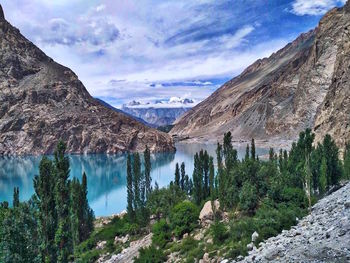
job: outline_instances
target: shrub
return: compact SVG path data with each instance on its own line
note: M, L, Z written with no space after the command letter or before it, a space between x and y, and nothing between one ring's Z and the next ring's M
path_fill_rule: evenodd
M243 186L239 196L240 200L240 204L239 204L241 209L248 212L252 211L257 207L258 201L258 197L256 189L253 185L248 182L245 182Z
M221 222L217 221L215 223L211 225L211 231L213 238L213 240L216 244L217 242L219 243L223 242L228 237L227 232L227 230L225 224Z
M171 231L170 227L167 223L165 219L161 219L160 221L154 224L152 230L153 234L152 241L153 243L161 248L165 247L165 246L171 239Z
M155 246L151 246L147 248L141 248L140 251L138 258L134 258L134 263L161 263L166 261L167 259L166 255L160 250L154 247Z
M175 206L172 210L170 216L170 222L174 233L177 237L181 237L182 235L186 233L190 233L198 224L198 220L199 212L197 207L192 203L188 201L183 201Z

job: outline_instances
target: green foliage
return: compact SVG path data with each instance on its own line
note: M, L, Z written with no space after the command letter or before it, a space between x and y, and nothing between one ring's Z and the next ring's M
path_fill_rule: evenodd
M153 246L149 246L151 247L140 249L140 253L138 257L136 258L134 258L134 262L137 263L161 263L166 261L167 259L166 255L159 249L158 249Z
M182 237L182 235L186 233L190 233L198 224L198 220L199 212L197 207L192 203L188 201L184 201L174 206L172 210L170 216L170 223L174 233L176 237Z
M350 143L349 141L346 145L344 153L344 176L346 179L350 179Z
M245 182L243 186L239 196L240 201L239 204L240 208L244 211L250 212L254 210L257 207L258 203L258 197L257 192L255 186L254 186L248 182Z
M219 221L215 221L214 224L211 225L211 231L213 238L214 243L221 243L228 238L228 234L227 229L224 223L223 223Z
M38 237L36 216L33 208L33 204L31 201L27 203L22 203L13 208L0 208L0 262L7 263L15 263L40 262Z
M180 187L180 172L179 165L180 164L176 163L175 174L175 178L174 182L176 186Z
M152 189L151 186L151 180L152 182L151 175L151 164L150 151L147 145L146 148L144 152L145 170L145 184L146 198L147 196L147 199L150 194Z
M173 185L174 186L170 186L167 188L160 188L162 189L155 188L150 195L147 201L146 205L151 214L154 214L159 220L161 217L165 218L169 215L172 208L177 204L182 201L186 199L186 194L177 187Z
M164 248L167 243L171 240L171 231L170 227L166 221L165 219L161 219L161 220L154 224L152 228L153 237L152 238L152 242L156 245L161 248Z

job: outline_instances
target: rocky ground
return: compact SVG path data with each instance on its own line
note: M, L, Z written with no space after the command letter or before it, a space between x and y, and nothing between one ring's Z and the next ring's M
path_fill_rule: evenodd
M350 262L350 182L342 188L321 200L313 206L311 214L307 216L299 222L297 226L288 231L284 231L279 235L266 240L258 249L254 247L248 256L239 262L305 262L309 263L334 262L342 263L343 262ZM230 261L224 260L227 262L236 262Z

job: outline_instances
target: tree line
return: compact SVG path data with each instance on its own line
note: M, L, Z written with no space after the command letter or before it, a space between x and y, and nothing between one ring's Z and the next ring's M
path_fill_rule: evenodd
M69 160L65 153L66 147L63 142L59 142L55 151L53 161L45 156L42 159L39 166L39 175L35 176L33 183L34 185L35 193L28 202L19 202L19 188L14 188L13 205L10 209L8 202L2 202L0 209L0 261L5 263L8 262L14 262L18 263L25 262L60 262L65 263L71 261L73 256L74 250L79 244L88 238L94 227L94 214L88 203L87 196L87 177L84 172L81 184L77 178L69 179L70 167Z

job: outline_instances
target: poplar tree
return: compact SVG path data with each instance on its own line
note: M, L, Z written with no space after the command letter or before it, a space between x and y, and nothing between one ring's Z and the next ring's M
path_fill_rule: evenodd
M215 173L214 168L213 157L210 156L209 159L209 176L210 194L212 200L214 200L216 198L214 188L215 190Z
M132 164L131 156L129 153L127 156L127 213L130 220L132 221L135 219L134 202L134 190L133 183Z
M147 199L152 190L151 185L151 180L152 182L151 175L151 166L150 151L147 145L146 144L146 148L144 152L145 170L145 187L146 195Z
M176 186L180 187L180 172L179 165L180 164L176 163L175 172L175 178L174 182Z
M202 177L200 161L198 153L196 153L194 157L194 162L193 181L193 191L194 199L196 204L199 205L202 200Z
M19 188L17 187L14 188L13 199L13 207L18 207L20 203L19 198Z
M350 142L346 144L344 155L344 176L346 179L350 179Z
M181 177L180 184L181 190L183 190L184 192L185 188L185 179L186 175L185 168L185 164L186 163L182 162L181 167Z
M255 142L254 138L252 138L251 145L251 159L255 161L256 157L256 155Z
M56 185L55 194L57 214L57 223L58 227L55 234L55 243L58 249L58 253L57 262L62 263L68 262L68 258L71 253L72 255L72 238L70 228L71 226L69 209L70 205L70 199L68 179L69 177L69 160L65 153L66 147L64 143L60 141L54 154L55 173Z
M40 241L40 256L43 262L57 262L57 247L55 244L55 234L57 227L57 216L55 196L55 189L54 166L51 160L44 156L41 161L39 167L39 175L35 176L34 181L33 180L38 210L38 229Z

